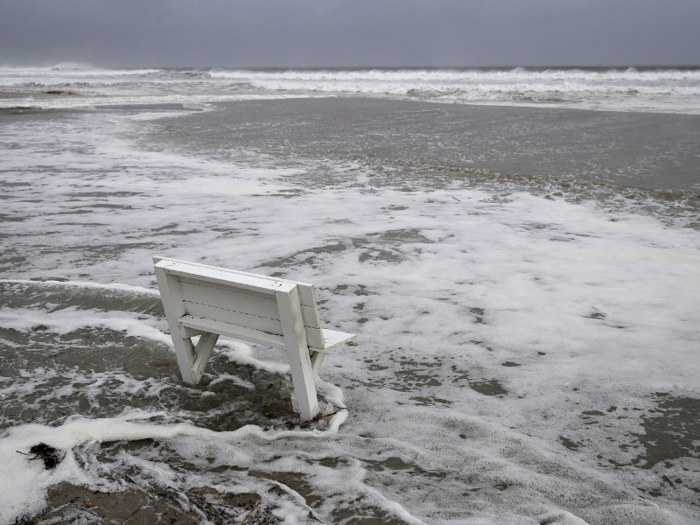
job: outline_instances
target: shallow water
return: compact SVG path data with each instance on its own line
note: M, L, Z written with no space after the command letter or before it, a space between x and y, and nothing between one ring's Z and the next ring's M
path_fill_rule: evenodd
M696 195L681 191L659 191L547 174L501 173L490 167L432 163L436 143L406 145L397 135L397 151L369 152L367 136L330 128L324 143L294 130L283 117L264 134L237 118L235 105L186 116L173 107L151 107L2 115L0 123L3 189L0 321L0 472L1 524L32 515L63 523L159 520L290 523L695 523L700 517L700 466L697 446L700 243ZM294 426L287 366L279 351L222 339L198 389L181 385L157 294L150 256L157 254L315 283L325 326L359 334L358 341L331 353L324 363L319 390L327 414L347 408L307 428ZM58 449L62 462L53 471L21 454L41 441ZM415 147L415 161L403 162L399 152ZM118 509L108 494L119 494L125 503Z

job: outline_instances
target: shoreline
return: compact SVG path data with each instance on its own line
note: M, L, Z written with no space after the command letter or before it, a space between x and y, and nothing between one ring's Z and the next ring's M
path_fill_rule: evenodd
M167 118L167 124L198 136L198 147L218 151L248 150L278 157L296 157L347 161L358 158L375 163L389 162L417 166L436 166L450 170L484 170L525 177L541 177L552 180L587 181L641 189L700 193L700 168L697 162L697 145L700 141L700 116L692 115L617 112L547 108L453 104L367 98L304 98L225 102L215 103L220 110ZM187 148L187 143L179 137L166 137L178 148Z

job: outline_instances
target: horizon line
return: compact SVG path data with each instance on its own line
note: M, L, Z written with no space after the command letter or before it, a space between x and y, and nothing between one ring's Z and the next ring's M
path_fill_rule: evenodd
M291 66L281 65L271 66L251 65L243 66L221 65L190 65L184 66L162 65L147 65L131 66L107 65L103 66L87 63L65 61L47 65L38 65L34 64L16 65L2 64L0 68L20 68L25 67L48 68L87 68L110 69L198 69L202 70L221 69L266 70L403 70L469 69L499 69L503 70L526 69L675 69L700 69L700 64L672 64L668 65L656 64L613 64L591 65L572 64L562 65L447 65L430 66L426 65L383 66L373 65L347 65Z

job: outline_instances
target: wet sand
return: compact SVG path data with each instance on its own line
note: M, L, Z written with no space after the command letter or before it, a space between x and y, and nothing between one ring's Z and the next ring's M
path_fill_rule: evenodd
M179 141L178 135L186 134L181 147L191 147L195 136L197 148L254 150L276 159L295 158L366 159L376 164L409 163L425 166L479 169L539 177L580 179L661 190L700 191L700 173L697 146L700 141L700 116L598 112L555 109L449 105L369 99L303 99L234 102L220 105L224 110L167 119L166 125L175 131L160 138L165 141ZM124 491L108 494L66 484L55 486L50 493L46 510L22 523L32 523L55 518L60 522L117 523L196 523L205 518L212 522L276 523L260 502L260 494L244 493L236 496L200 489L169 493L144 485L135 472L123 472ZM697 447L692 438L697 427L697 399L668 397L659 401L658 413L669 416L644 418L649 438L640 438L648 452L642 459L647 468L670 459L693 456ZM119 361L133 353L132 364L145 352L136 342L130 347L117 336L111 341L102 334L74 333L64 337L72 349L57 358L81 367L114 369L122 365L103 357L105 346L115 351L108 355ZM265 392L243 399L247 392L233 384L208 389L239 400L250 420L238 420L233 410L226 420L206 421L213 429L227 429L230 423L279 424L292 417L286 400L288 384L275 384L285 402L271 407L263 402ZM148 349L154 355L138 370L125 369L137 379L164 374L171 377L173 385L179 383L172 356L164 348ZM105 461L124 450L147 455L158 443L146 441L103 444L97 454ZM50 408L57 414L9 414L27 422L42 417L53 423L61 422L63 412L90 413L77 399ZM471 388L487 396L508 394L496 380L477 382ZM214 373L224 371L245 381L250 370L222 363L214 363ZM40 325L29 341L12 332L6 338L26 347L43 344ZM128 304L127 310L160 315L158 301L147 301L138 307ZM286 475L277 480L307 497L302 481ZM602 422L618 417L615 410L585 414ZM173 463L185 476L190 465L173 452ZM573 451L583 446L572 435L561 442ZM367 524L391 522L379 515L356 521ZM193 393L182 390L176 404L187 402ZM22 301L32 297L28 289L16 294ZM271 384L275 378L265 376L261 385ZM55 357L50 347L40 357ZM69 306L70 301L62 297L57 302ZM11 293L6 293L4 302L11 303ZM47 302L51 296L36 299ZM476 309L471 313L484 315Z
M176 126L190 137L196 136L198 147L247 149L277 157L296 156L348 159L359 157L375 161L488 170L511 174L603 182L640 188L700 192L700 166L698 148L700 141L700 116L672 114L609 112L544 108L442 104L362 98L319 98L230 102L219 105L223 111L205 112L168 120L167 125Z

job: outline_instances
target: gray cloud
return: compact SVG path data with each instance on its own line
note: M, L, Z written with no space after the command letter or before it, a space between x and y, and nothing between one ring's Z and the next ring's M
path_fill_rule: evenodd
M607 65L687 65L698 64L700 3L696 0L661 2L654 0L358 0L21 0L0 2L0 64L11 65L33 64L46 65L69 61L108 66L218 66L222 67L413 66Z

